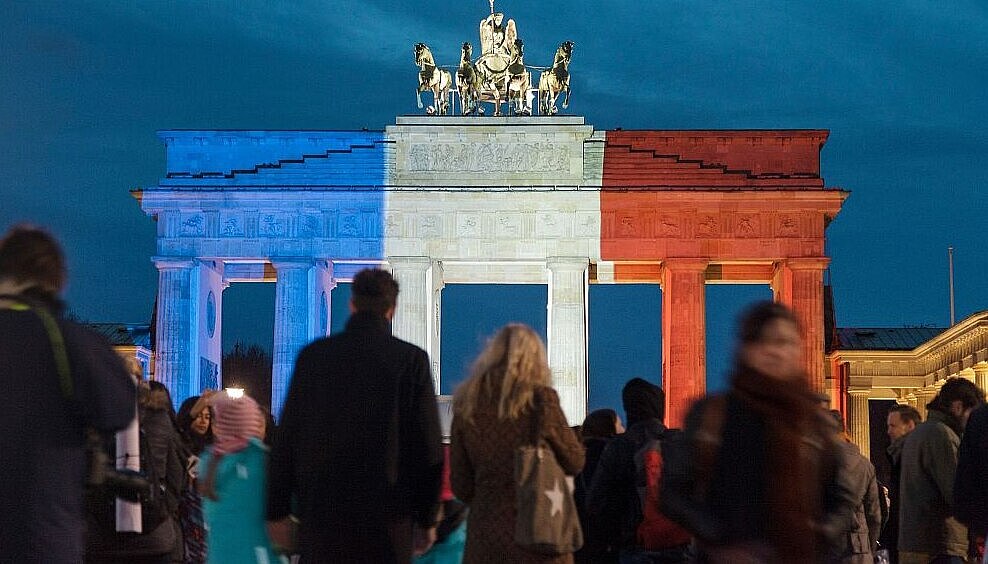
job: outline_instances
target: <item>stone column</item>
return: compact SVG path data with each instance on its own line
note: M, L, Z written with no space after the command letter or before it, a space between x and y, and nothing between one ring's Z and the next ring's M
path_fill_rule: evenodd
M823 276L823 271L829 263L829 258L823 257L814 258L794 258L778 263L772 285L776 301L784 304L793 310L801 324L803 345L803 359L808 380L813 389L821 392L825 392L825 354Z
M399 286L399 293L395 315L393 321L393 332L396 337L418 346L430 354L435 390L439 389L439 359L438 355L439 337L438 315L433 314L436 307L435 299L438 293L435 287L433 261L428 257L388 257L388 262L391 266L393 275Z
M332 305L331 292L336 286L336 282L333 276L332 264L327 261L321 260L316 262L313 271L314 295L309 303L310 309L308 327L310 341L329 335L332 326L331 319Z
M923 421L925 421L927 417L927 404L933 400L937 393L937 390L933 387L928 388L924 388L913 391L916 397L916 408L922 417Z
M696 259L668 259L662 262L661 282L662 292L662 382L666 397L666 424L671 427L681 427L691 404L705 393L705 271L708 261Z
M155 364L156 380L162 383L169 389L176 409L184 399L192 395L193 376L199 373L195 363L196 339L196 318L197 305L194 297L198 293L193 287L193 261L189 259L176 259L155 257L153 261L159 272L159 280L156 317Z
M298 353L310 340L309 318L311 310L310 302L319 296L312 296L310 291L310 276L314 264L310 261L301 261L277 260L272 262L277 274L276 286L272 386L272 414L278 419L283 406Z
M979 363L973 367L975 377L974 381L977 387L984 393L988 394L988 363Z
M570 425L581 424L586 415L587 395L587 280L589 261L586 257L549 257L546 264L549 271L548 338L549 364L552 370L553 384L559 395L562 408Z
M862 455L870 459L870 418L868 398L871 390L865 389L850 389L848 392L850 399L848 423L848 433L855 445L857 445Z

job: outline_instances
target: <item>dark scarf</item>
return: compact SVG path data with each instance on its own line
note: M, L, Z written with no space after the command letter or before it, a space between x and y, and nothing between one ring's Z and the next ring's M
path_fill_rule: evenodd
M819 413L819 408L805 379L787 381L771 378L742 365L733 377L733 391L746 407L760 415L765 424L766 476L769 516L767 526L768 541L775 550L780 562L813 562L817 556L816 533L813 526L821 512L821 473L819 452L826 440Z

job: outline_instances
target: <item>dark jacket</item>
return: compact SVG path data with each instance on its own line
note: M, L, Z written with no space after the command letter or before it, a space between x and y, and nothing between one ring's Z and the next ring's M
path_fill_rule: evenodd
M890 468L890 481L888 485L889 497L888 517L880 536L881 548L889 549L890 559L893 564L898 562L899 509L901 494L900 481L902 448L907 436L903 436L893 441L887 448L887 456Z
M576 503L585 544L574 556L576 562L599 563L617 560L616 541L619 537L619 523L603 516L591 516L587 509L586 502L587 494L594 477L603 452L611 439L599 437L589 437L583 440L586 451L584 468L575 479L574 499Z
M411 555L412 523L428 527L436 522L443 460L438 412L427 353L419 348L392 336L389 322L383 317L357 312L350 318L343 333L315 341L299 353L271 454L267 512L269 521L290 515L294 496L298 502L299 546L304 562L409 562Z
M170 554L178 540L178 526L177 515L179 499L186 480L184 452L177 432L166 409L140 409L140 422L142 471L148 476L157 477L156 492L160 494L152 504L142 504L142 522L145 529L140 533L116 533L115 498L104 492L91 492L87 499L88 508L87 561L125 561L129 558ZM148 470L146 465L154 465L153 471Z
M966 524L974 535L988 535L988 406L982 406L972 413L965 428L959 447L958 460L954 490L955 514L960 521Z
M539 387L534 390L534 409L527 410L511 421L498 418L496 401L488 398L475 407L472 421L467 421L454 413L451 430L451 478L453 493L470 506L463 564L565 564L574 562L571 554L549 555L531 552L514 543L516 505L515 486L515 453L519 446L531 444L537 421L542 425L538 435L552 450L559 465L567 475L576 475L584 466L584 449L576 434L569 426L560 406L557 392L553 388Z
M70 400L63 395L50 336L37 312L6 309L11 302L0 300L0 385L4 406L0 413L0 556L16 562L80 562L84 549L84 486L87 471L86 427L108 434L124 428L134 416L136 389L120 358L104 339L75 323L60 318L57 323L65 344L72 387ZM33 309L52 305L32 302Z
M855 518L850 528L838 539L840 544L839 549L842 564L872 564L874 560L873 553L877 543L881 525L881 511L879 501L879 495L874 466L863 456L855 445L841 440L842 454L840 479L844 481L845 487L853 493L856 502L851 509Z
M696 403L686 418L682 448L666 450L661 493L662 510L695 534L705 547L761 546L768 535L767 525L772 518L769 491L775 486L769 466L766 421L731 392L714 400L710 397ZM837 558L838 532L851 528L853 517L848 508L856 504L853 495L839 479L839 456L836 449L819 443L814 450L821 479L811 486L819 488L821 505L817 523L820 538L816 539L817 562L832 562ZM718 403L724 411L719 437L707 437L702 423L707 409L716 409ZM701 444L707 440L717 441L710 468L700 470ZM701 472L707 473L705 484L698 483ZM821 420L820 426L829 429L831 422Z
M954 517L952 508L954 479L958 463L959 436L952 428L949 416L935 409L929 409L927 420L916 427L906 438L902 451L899 550L929 554L933 556L952 555L966 557L968 547L967 528Z
M636 546L636 531L642 520L641 503L636 486L636 470L634 458L637 451L649 440L662 440L664 445L677 431L667 430L659 419L651 418L632 424L624 434L617 436L610 440L602 455L586 498L588 513L599 521L619 524L619 537L614 544L624 548Z

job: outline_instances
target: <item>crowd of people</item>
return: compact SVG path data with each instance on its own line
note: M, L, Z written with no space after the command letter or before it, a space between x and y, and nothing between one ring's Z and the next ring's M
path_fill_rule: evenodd
M451 437L443 444L428 355L391 334L399 286L386 270L364 269L353 280L350 318L343 332L314 341L300 352L278 426L252 398L209 390L184 400L176 414L169 390L159 382L141 382L139 368L126 365L105 342L64 316L60 296L66 280L65 261L56 241L43 230L18 226L0 240L0 375L8 406L0 418L0 562L255 563L287 562L448 563L856 563L949 564L979 561L988 529L988 414L984 392L964 378L949 378L929 404L926 422L912 406L897 406L888 413L890 479L885 482L844 432L842 415L809 385L802 371L800 328L793 312L778 303L756 303L742 316L728 391L697 400L680 429L666 428L663 388L638 377L628 380L622 392L624 420L611 408L591 412L580 427L569 427L553 387L544 342L530 327L510 323L490 339L454 395ZM520 481L532 461L518 455L529 446L560 476L533 499L519 499ZM537 501L549 506L539 522L527 514Z

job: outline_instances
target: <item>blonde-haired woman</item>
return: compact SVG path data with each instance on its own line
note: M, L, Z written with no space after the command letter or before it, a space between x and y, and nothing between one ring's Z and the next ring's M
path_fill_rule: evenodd
M584 449L576 434L570 429L560 407L557 393L550 386L550 375L544 344L532 328L519 324L510 324L500 330L475 361L469 379L460 385L455 394L451 444L451 479L454 493L470 507L464 562L468 564L513 562L518 563L533 562L572 563L572 555L546 556L529 552L514 544L515 508L514 456L517 447L531 442L534 421L541 421L540 435L553 450L559 463L567 474L575 475L583 468Z

